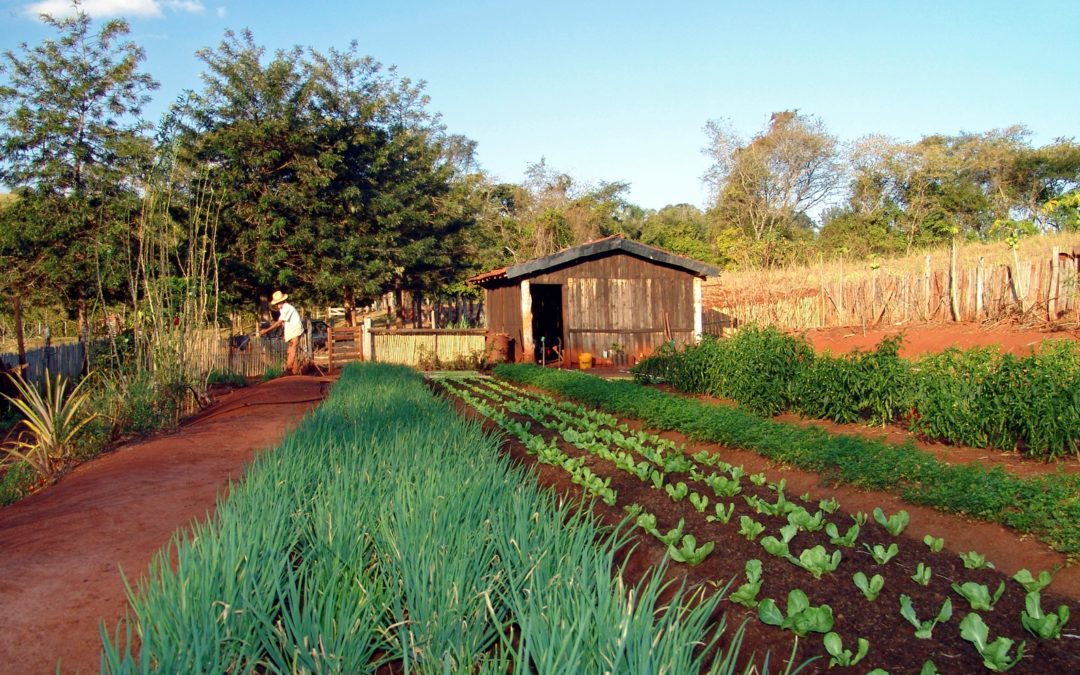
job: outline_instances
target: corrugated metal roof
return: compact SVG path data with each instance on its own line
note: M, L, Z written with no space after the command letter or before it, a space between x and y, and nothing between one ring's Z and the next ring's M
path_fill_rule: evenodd
M679 268L702 277L719 275L719 269L714 266L695 260L676 255L664 250L626 239L622 235L617 234L611 236L577 245L547 256L490 271L470 278L468 282L477 284L498 279L513 279L533 275L552 268L570 263L580 259L615 251L622 251L645 259Z

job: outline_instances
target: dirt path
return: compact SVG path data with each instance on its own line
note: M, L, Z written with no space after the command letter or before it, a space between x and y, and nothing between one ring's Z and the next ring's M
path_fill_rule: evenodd
M0 643L0 673L52 673L60 660L63 672L98 672L100 653L99 622L112 631L128 606L120 569L133 581L147 570L154 553L171 539L172 532L208 515L230 480L238 479L255 452L272 447L322 398L330 382L327 378L287 377L224 395L219 404L177 432L122 446L116 451L77 467L56 485L0 511L0 605L3 609L3 634Z

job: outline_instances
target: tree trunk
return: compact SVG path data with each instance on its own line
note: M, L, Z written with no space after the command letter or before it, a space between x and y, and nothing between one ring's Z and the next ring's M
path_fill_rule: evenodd
M89 374L89 365L90 361L89 348L89 336L86 300L85 296L81 288L78 293L77 302L77 320L79 341L82 346L82 359L81 370L83 375Z
M12 299L13 312L14 318L14 325L16 336L18 356L18 370L25 376L25 369L27 364L26 355L24 333L24 329L22 317L21 295L15 295Z
M344 313L346 325L352 328L355 324L354 309L355 300L352 286L344 286Z

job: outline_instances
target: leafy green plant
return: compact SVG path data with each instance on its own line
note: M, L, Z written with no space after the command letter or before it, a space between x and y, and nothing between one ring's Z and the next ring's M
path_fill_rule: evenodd
M1026 567L1018 571L1012 578L1023 587L1028 593L1040 591L1047 587L1051 582L1053 576L1060 567L1056 567L1049 571L1045 570L1041 571L1036 579Z
M923 541L928 547L930 551L936 553L941 551L944 546L944 538L936 538L928 534L924 536Z
M705 478L703 482L712 489L716 497L733 497L741 492L741 487L739 479L735 478L729 478L719 474L713 474Z
M824 644L826 651L830 654L829 667L836 665L844 667L852 667L861 661L867 655L869 648L869 641L864 638L858 638L857 643L857 649L854 654L849 650L844 649L841 637L837 633L829 631L824 638Z
M931 639L934 627L940 623L948 621L952 616L952 603L947 597L935 618L921 622L917 617L910 597L905 594L900 595L900 615L915 627L915 637L921 639Z
M684 563L691 565L696 565L703 561L713 550L715 546L715 542L709 541L699 546L694 536L689 534L685 534L682 539L679 548L669 543L668 552L671 558L677 562Z
M864 544L864 546L870 553L877 565L885 565L898 554L899 550L896 543L891 543L886 547L880 544L876 544L872 546L869 544Z
M847 531L844 535L840 535L837 526L832 523L827 523L825 527L825 532L830 538L830 543L849 548L853 547L860 531L860 527L858 523L854 523Z
M739 533L745 537L750 541L754 540L765 530L765 526L746 515L740 517L740 526Z
M912 575L911 579L924 587L928 585L932 575L931 568L922 562L918 562L915 574Z
M974 570L981 569L993 569L994 565L986 560L986 555L974 551L970 551L959 555L966 569L970 569Z
M774 556L785 558L790 558L789 543L794 537L798 530L796 526L791 523L780 528L780 538L775 537L770 535L762 538L761 543L767 552Z
M678 542L682 537L684 532L685 522L681 517L676 527L670 530L665 534L661 534L655 530L653 532L654 536L666 546L671 546Z
M713 522L728 523L732 517L735 505L733 503L729 503L725 506L720 503L714 503L714 515L706 515L706 522Z
M824 513L819 510L812 516L805 508L799 507L788 513L788 522L795 525L800 529L809 532L815 532L821 530L825 524Z
M876 522L886 529L892 536L899 536L907 526L910 520L909 513L905 510L901 510L887 518L880 507L876 507L873 512L874 517Z
M835 571L841 561L842 556L840 551L836 550L829 554L823 545L816 545L808 549L803 550L794 562L813 575L815 579L820 579L822 574Z
M1 448L7 455L27 464L42 478L50 481L62 464L70 458L80 432L95 416L84 414L83 407L88 399L88 394L82 390L88 379L82 381L67 393L68 381L59 374L52 378L46 370L44 378L44 392L19 378L9 376L19 396L15 397L4 396L23 416L23 423L29 435L29 440L18 440Z
M647 533L652 534L656 532L657 522L656 516L652 513L644 512L637 516L636 525L641 528Z
M652 470L649 476L652 485L655 489L659 489L664 486L664 481L665 475L663 472L656 470Z
M1040 590L1032 590L1025 595L1025 607L1021 615L1021 622L1025 629L1042 639L1059 639L1062 629L1068 621L1070 614L1068 605L1060 605L1055 613L1048 614L1044 613L1041 607Z
M991 611L1005 590L1005 582L1001 581L998 587L992 597L987 586L974 582L966 582L963 584L952 583L951 588L957 593L968 600L972 610L980 610Z
M766 474L758 472L760 473L755 473L748 476L751 483L757 486L763 486L767 481Z
M760 560L756 559L751 559L746 561L745 566L745 575L747 582L739 586L729 597L730 600L750 608L754 608L758 605L757 596L760 590L762 581L762 565Z
M32 466L25 462L14 462L9 464L0 481L0 507L15 502L29 494L40 480Z
M802 638L812 632L826 633L832 629L834 621L832 608L826 604L816 607L811 606L805 592L800 589L793 589L788 593L786 608L786 612L781 612L772 598L763 599L758 606L759 619L764 623L791 630Z
M852 515L854 522L861 527L867 522L867 516L863 511L859 511Z
M853 580L855 585L869 601L873 602L878 596L884 586L885 580L879 573L868 579L863 571L858 571L853 576Z
M678 502L685 498L690 490L684 482L680 481L675 484L666 484L664 487L665 491L673 501Z
M992 643L988 641L989 630L979 614L971 611L960 623L960 633L962 638L972 643L983 659L983 663L986 668L995 672L1004 672L1015 666L1022 658L1026 642L1022 641L1018 647L1014 658L1009 655L1014 643L1012 639L1002 636L997 637Z
M840 503L834 498L827 498L821 500L819 503L819 508L823 511L829 514L835 513L839 509Z
M705 496L700 494L695 491L691 491L689 495L689 500L697 512L702 513L703 514L709 503L709 499Z

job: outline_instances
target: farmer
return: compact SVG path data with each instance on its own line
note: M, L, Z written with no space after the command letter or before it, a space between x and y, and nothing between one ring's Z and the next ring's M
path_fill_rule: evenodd
M290 304L285 302L289 296L278 290L273 293L270 305L279 312L278 319L266 328L260 331L260 335L264 335L280 326L284 327L284 338L288 346L286 364L286 369L294 375L301 374L297 358L300 337L304 331L303 324L297 310Z

